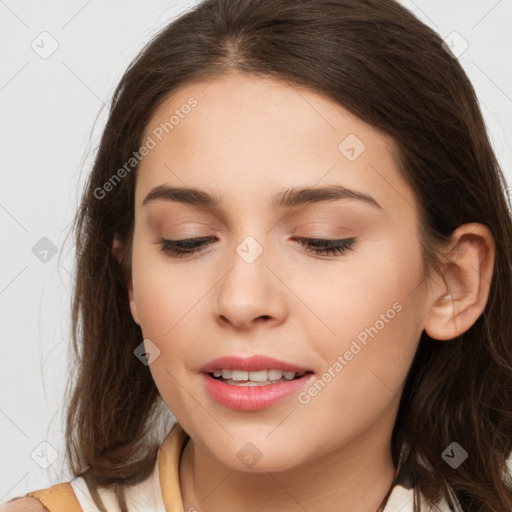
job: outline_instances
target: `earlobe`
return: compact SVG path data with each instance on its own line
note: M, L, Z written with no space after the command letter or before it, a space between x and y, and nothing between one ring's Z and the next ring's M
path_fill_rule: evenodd
M484 310L488 299L494 266L495 248L494 239L490 231L485 225L477 223L469 223L460 226L453 232L450 246L445 257L442 279L432 286L432 292L428 315L425 322L424 328L427 334L432 338L440 340L450 340L460 335L469 329L476 321Z

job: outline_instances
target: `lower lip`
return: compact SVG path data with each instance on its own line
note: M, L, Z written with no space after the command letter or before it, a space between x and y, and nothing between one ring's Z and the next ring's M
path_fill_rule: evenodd
M207 391L212 398L222 405L232 409L250 411L264 409L300 391L313 376L313 374L309 373L300 378L289 381L259 386L239 386L227 384L222 381L215 379L206 373L202 373Z

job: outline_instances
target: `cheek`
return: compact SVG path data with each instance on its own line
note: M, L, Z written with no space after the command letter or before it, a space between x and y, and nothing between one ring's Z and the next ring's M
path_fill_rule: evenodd
M299 398L300 403L304 405L304 413L313 417L320 417L328 415L331 430L349 435L353 435L364 430L374 423L386 410L389 412L398 405L406 377L416 351L419 334L410 317L410 313L405 306L386 325L369 321L364 328L359 330L359 336L349 337L339 340L338 350L332 350L326 358L326 365L317 382L308 388Z
M420 284L422 279L422 263L420 250L417 246L404 247L399 244L376 242L372 249L356 258L347 259L334 271L315 276L315 287L302 287L304 297L308 297L308 306L322 321L323 326L316 323L316 336L311 332L311 339L317 338L322 331L321 343L316 343L316 349L324 362L326 371L336 375L336 384L329 386L355 407L359 404L383 399L382 394L399 393L415 353L422 329L424 302L424 290ZM341 364L337 356L343 358Z
M335 337L335 342L317 345L325 364L316 381L298 397L304 419L308 417L318 418L325 417L330 426L328 432L338 432L340 436L352 436L369 428L382 415L391 414L398 404L408 372L416 351L421 331L417 320L419 312L412 297L399 297L398 301L392 303L384 295L379 300L373 296L369 310L365 307L368 303L361 303L359 308L352 304L352 309L357 315L357 321L348 314L339 314L339 323L333 323L337 336L324 336L324 342Z
M164 340L170 337L173 331L180 323L190 321L190 317L194 317L192 307L205 292L201 284L205 281L201 279L194 279L193 285L190 284L190 271L184 271L181 265L172 264L159 251L158 246L146 242L134 247L132 262L132 275L134 291L134 295L141 326L145 336L149 338L153 337L157 340Z
M150 370L157 386L168 405L178 407L180 390L190 388L191 370L195 371L197 364L197 355L202 353L201 343L206 339L204 329L207 313L208 295L217 279L206 273L207 267L200 273L200 266L195 267L194 263L174 263L159 251L158 247L148 241L135 243L132 258L132 275L135 299L143 337L154 343L160 351L159 357L150 365ZM180 397L187 402L187 395Z
M342 260L329 265L321 263L313 273L290 274L287 276L297 294L311 312L305 311L304 317L311 317L313 323L324 340L323 347L342 349L344 340L350 340L377 322L378 331L392 331L389 326L393 324L393 329L412 322L415 330L421 321L422 295L423 289L420 285L422 278L422 266L421 253L418 246L411 244L408 248L396 242L389 241L366 241L364 249L353 255L348 255Z

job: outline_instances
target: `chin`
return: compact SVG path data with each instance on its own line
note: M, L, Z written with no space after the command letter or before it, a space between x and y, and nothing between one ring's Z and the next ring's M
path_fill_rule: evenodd
M297 450L299 445L295 444L286 449L282 446L273 446L268 441L264 448L258 448L258 442L253 443L249 441L235 444L237 445L228 451L232 452L228 455L225 450L223 453L216 453L217 450L212 452L215 458L222 464L233 471L249 473L262 473L286 471L295 467L304 462L303 457L298 457Z

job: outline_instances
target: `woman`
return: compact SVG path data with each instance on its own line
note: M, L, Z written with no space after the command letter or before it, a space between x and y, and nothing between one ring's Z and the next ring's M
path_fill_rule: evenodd
M441 38L393 0L244 1L207 0L177 19L156 36L127 70L114 94L112 109L76 220L77 270L73 320L79 367L68 411L67 434L70 466L77 479L9 502L8 511L30 506L72 510L356 510L361 511L422 510L511 511L512 495L506 461L511 451L512 403L510 336L512 332L511 222L503 175L494 156L472 86ZM170 433L165 418L170 410L177 421Z

